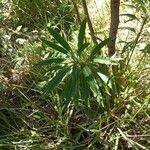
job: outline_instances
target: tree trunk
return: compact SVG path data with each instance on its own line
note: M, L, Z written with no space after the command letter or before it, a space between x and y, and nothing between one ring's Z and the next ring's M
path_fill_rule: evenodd
M115 54L116 49L115 45L116 41L116 37L118 29L119 23L119 14L120 0L111 0L111 5L110 3L111 7L111 18L110 29L109 36L111 39L109 43L108 44L108 55L111 56Z

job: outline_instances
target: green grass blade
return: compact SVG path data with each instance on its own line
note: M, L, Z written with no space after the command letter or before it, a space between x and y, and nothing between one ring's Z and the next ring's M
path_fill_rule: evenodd
M71 49L67 41L56 31L51 28L48 28L49 33L50 33L59 44L68 51L71 50Z
M43 42L44 43L48 46L54 49L54 50L58 51L67 55L68 53L68 51L62 47L52 42L46 40L42 40Z

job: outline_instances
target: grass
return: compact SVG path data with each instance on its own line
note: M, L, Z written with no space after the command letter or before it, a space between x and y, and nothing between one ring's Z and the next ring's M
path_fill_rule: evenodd
M132 148L137 149L150 149L150 116L149 105L150 97L145 95L146 96L137 95L137 91L135 92L136 88L134 87L127 88L120 96L120 102L117 107L111 110L109 113L104 111L102 114L98 107L96 111L96 104L91 105L91 107L86 107L88 106L81 104L78 108L71 102L67 105L62 101L60 96L57 94L47 98L42 96L39 92L34 89L30 88L25 88L25 86L18 86L13 84L10 86L9 92L7 90L5 98L3 95L3 99L7 100L5 104L1 102L0 118L1 124L1 128L0 145L1 149L36 149L110 149L128 149ZM7 95L10 91L10 96Z
M0 139L0 150L60 150L90 150L109 149L116 150L141 149L146 150L150 149L150 107L149 68L149 54L136 51L135 52L127 67L123 77L124 83L118 95L114 98L112 107L106 107L113 102L110 102L110 97L106 94L102 100L108 103L102 107L93 95L90 93L87 99L78 98L78 105L70 99L66 102L62 97L64 82L61 82L60 86L49 93L45 95L41 90L41 88L50 77L47 73L51 65L43 66L34 66L34 64L45 59L46 58L52 56L61 57L60 53L56 53L49 47L42 46L41 37L36 40L34 41L27 40L26 44L19 45L11 41L1 41L3 58L0 58ZM147 28L147 23L144 28L144 32L141 33L142 40L138 41L134 49L139 50L140 45L148 43L143 41L149 37L145 35L145 31ZM124 49L126 53L122 53L122 56L128 58L128 45L131 41L130 40L125 43L118 44L119 49ZM46 32L41 32L43 38L50 40L52 39ZM71 33L76 33L74 28L70 29L74 25L73 22L69 30L69 38ZM133 42L137 33L127 35ZM97 25L95 30L103 30L98 27ZM10 53L9 48L12 48L14 51ZM1 31L0 35L4 35L3 31ZM7 45L7 47L3 47L3 43ZM8 34L11 36L10 29ZM83 44L83 41L77 44L82 44ZM119 32L122 37L123 33ZM84 55L88 55L87 51ZM57 72L53 72L54 76ZM63 5L63 8L68 7ZM61 28L64 25L60 24ZM140 29L140 22L138 25ZM102 35L105 37L106 33ZM81 36L80 39L85 38ZM53 21L52 24L56 24ZM104 24L102 23L102 28ZM89 50L90 53L91 46Z

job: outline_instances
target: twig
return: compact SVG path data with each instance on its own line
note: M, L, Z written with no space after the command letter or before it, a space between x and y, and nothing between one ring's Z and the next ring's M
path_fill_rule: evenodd
M75 12L76 10L77 20L80 25L81 24L81 20L80 16L77 5L74 0L72 0L72 2L74 6Z
M96 39L94 31L91 20L89 14L86 2L86 0L82 0L82 4L84 11L85 14L87 18L89 28L91 37L94 43L94 44L98 44Z

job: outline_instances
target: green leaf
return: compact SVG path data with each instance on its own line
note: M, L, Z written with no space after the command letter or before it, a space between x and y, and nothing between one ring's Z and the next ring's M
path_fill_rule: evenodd
M54 50L58 51L67 55L68 53L68 51L62 47L54 43L43 39L42 41L48 46L54 49Z
M74 100L78 99L79 87L79 75L78 77L79 74L78 69L76 65L74 65L73 68L72 73L66 84L63 94L63 97L67 99L67 100L73 98Z
M85 18L81 24L78 36L78 49L80 52L80 48L81 49L84 42L85 36L86 23L87 21Z
M59 44L68 51L71 50L71 49L67 41L62 37L61 36L59 33L51 28L48 28L49 33L50 33Z
M49 65L53 63L60 63L64 61L66 59L60 58L51 58L49 59L48 59L41 61L36 64L35 65L35 66L40 65Z
M66 67L62 69L49 81L48 82L43 89L44 94L45 93L48 93L52 91L52 89L53 91L55 87L59 85L62 80L66 75L69 71L70 70L70 66L69 68L67 67Z
M72 82L72 78L71 76L67 77L66 81L67 80L66 84L65 82L65 86L63 90L62 97L67 100L67 101L71 99L72 93L72 85L73 87Z
M143 0L136 0L137 3L141 5L145 5L144 4Z
M121 27L118 29L126 29L131 31L135 33L136 33L136 29L131 27Z
M139 20L135 15L131 14L121 14L121 16L126 16L133 20Z
M148 43L143 50L140 50L144 53L146 53L150 54L150 43Z
M98 97L99 95L99 87L96 80L92 74L92 73L91 69L87 66L86 65L83 69L83 73L86 78L87 81L92 92L94 97Z
M90 57L93 58L105 45L109 42L111 38L108 38L106 39L94 47L91 53Z
M45 86L47 82L45 81L41 81L43 82L39 82L36 86L36 90L37 89L41 91L41 89Z
M79 71L77 65L74 65L73 68L72 77L73 81L72 79L73 89L73 96L76 98L78 98L79 82Z
M112 85L110 80L108 76L104 75L103 73L97 72L97 73L103 82L109 86L109 88L112 88Z
M94 61L94 62L107 65L118 65L117 61L114 60L110 58L105 57L107 58L99 57L92 60Z
M81 77L80 81L81 79L80 88L80 93L81 97L83 100L87 100L89 98L90 94L90 90L89 85L84 74L82 72L80 79Z
M129 7L128 8L134 9L138 8L134 5L130 4L125 4L125 6Z
M57 65L50 67L50 68L46 74L46 76L48 76L52 74L52 71L56 71L57 69L57 71L62 69L62 66L58 65Z
M78 52L79 57L83 51L89 46L89 43L84 43Z

